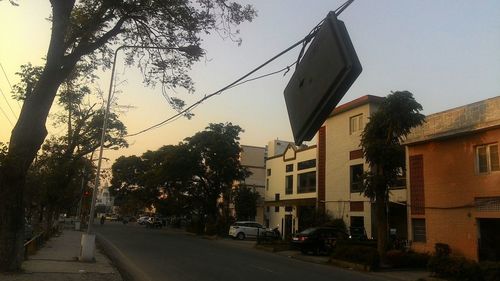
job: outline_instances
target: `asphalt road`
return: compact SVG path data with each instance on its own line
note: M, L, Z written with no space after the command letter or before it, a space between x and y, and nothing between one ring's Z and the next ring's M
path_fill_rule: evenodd
M265 281L312 281L371 280L378 281L383 279L367 274L325 265L310 263L259 250L252 248L255 242L249 241L234 241L229 239L211 240L168 229L147 229L134 223L124 225L120 223L108 222L103 226L95 226L95 230L102 239L112 246L111 248L127 261L126 267L141 272L141 279L150 280L183 281L187 280L206 281Z

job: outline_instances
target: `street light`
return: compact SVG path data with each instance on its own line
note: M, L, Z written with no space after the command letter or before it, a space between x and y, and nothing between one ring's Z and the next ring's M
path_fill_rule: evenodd
M95 205L97 191L99 184L99 180L100 176L105 137L108 123L108 117L110 109L116 63L117 55L118 51L126 48L135 49L146 49L169 50L178 50L192 56L199 56L204 52L198 45L193 45L182 47L165 47L157 46L135 45L122 45L115 50L113 60L111 76L109 87L108 96L104 117L101 137L97 169L92 196L87 232L83 234L82 233L80 259L82 261L94 261L95 243L95 234L92 233L92 227L94 219Z

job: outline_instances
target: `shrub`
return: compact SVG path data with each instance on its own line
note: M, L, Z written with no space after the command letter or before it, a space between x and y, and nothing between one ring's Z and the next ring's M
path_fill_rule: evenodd
M386 253L386 259L389 264L393 267L399 268L401 267L422 268L426 267L430 258L430 255L426 253L417 253L412 251L408 252L404 252L400 250L391 250Z
M347 245L352 246L362 246L371 247L376 249L377 247L377 241L375 240L356 240L346 239L348 240L343 240L338 242L337 244Z
M485 281L495 281L500 280L500 262L483 262L479 264L481 265L480 266L483 277Z
M369 266L373 269L378 268L379 264L379 257L377 249L369 246L355 245L341 244L336 246L332 255L333 258L346 261L357 263Z
M456 280L465 281L481 281L485 279L483 279L481 269L477 263L473 261L465 259L464 257L458 257L439 255L434 255L429 261L428 267L430 271L434 273L437 277L446 278L451 278Z
M435 254L436 256L445 257L449 256L451 252L451 249L449 245L444 243L436 243L435 246Z

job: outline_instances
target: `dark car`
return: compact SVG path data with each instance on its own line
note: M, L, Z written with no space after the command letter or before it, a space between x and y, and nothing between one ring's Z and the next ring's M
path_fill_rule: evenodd
M161 228L163 225L162 220L156 217L150 217L145 223L146 227L151 228Z
M333 249L337 241L340 240L347 239L348 235L345 231L330 227L312 227L314 228L309 228L293 236L292 241L292 246L300 250L304 254L311 252L316 255L323 254L329 254Z
M368 240L365 229L364 227L350 227L350 233L349 238L353 240L361 241L365 241Z

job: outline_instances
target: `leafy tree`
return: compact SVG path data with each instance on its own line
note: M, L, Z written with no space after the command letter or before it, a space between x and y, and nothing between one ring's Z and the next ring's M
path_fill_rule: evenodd
M22 258L24 214L23 201L27 171L47 135L45 124L50 109L60 85L69 78L78 63L84 61L89 63L93 68L110 66L113 44L142 45L152 45L160 48L193 46L196 48L183 48L184 52L155 49L144 50L138 49L127 49L127 64L137 63L143 69L146 83L153 85L157 80L167 89L171 87L182 87L192 90L194 85L186 72L192 64L202 56L200 33L207 33L214 31L233 39L236 32L233 27L245 21L250 21L257 15L252 7L224 0L192 1L183 0L175 1L152 0L148 1L136 0L132 1L60 0L51 0L52 12L50 19L52 23L51 36L46 58L46 63L36 83L30 84L25 88L26 95L21 112L10 139L8 153L3 162L0 172L0 248L0 271L15 271L20 269ZM174 105L178 105L177 99L170 99ZM134 58L141 58L135 62Z
M206 220L202 219L201 223L215 223L218 217L219 212L221 210L223 222L229 222L229 208L230 198L233 182L245 179L248 173L241 165L240 160L240 153L239 134L243 132L242 128L231 123L221 123L215 124L211 123L204 131L196 133L194 136L186 139L187 144L194 153L199 156L199 160L198 164L201 168L200 173L196 174L196 181L191 188L190 193L199 203L202 210L202 213L206 215ZM223 200L220 207L218 201L221 196Z
M254 191L250 188L244 185L241 185L234 189L233 192L234 196L233 197L237 220L247 220L254 219L257 213L257 208L256 206L260 196L259 193Z
M402 142L406 137L410 133L411 129L421 125L424 121L425 116L420 113L422 106L416 101L411 93L407 91L398 91L388 95L379 108L370 118L369 122L364 129L361 138L361 146L363 150L364 156L370 167L370 171L365 173L363 177L364 194L372 200L375 204L375 212L377 223L377 231L378 251L382 259L387 249L388 233L387 231L388 221L386 210L389 198L389 187L395 183L405 165L405 150Z
M47 230L51 227L53 218L58 216L61 211L68 213L74 212L81 195L81 180L83 176L84 186L88 183L91 167L86 167L87 174L80 174L88 160L84 158L95 151L100 145L100 139L104 114L102 107L96 108L97 103L85 102L92 99L92 91L85 85L94 78L88 65L80 64L75 69L70 77L63 83L58 95L58 103L63 110L54 115L54 127L67 127L66 134L59 137L53 137L43 145L41 153L36 164L28 170L28 182L32 190L27 190L29 196L38 202L30 202L25 199L28 204L33 204L39 206L40 221L45 218L45 225ZM127 146L124 136L126 132L125 126L113 112L109 117L110 129L106 131L104 147L111 149L116 149ZM22 91L28 84L38 80L41 72L41 67L36 67L29 64L21 66L21 71L17 73L21 78L21 82L15 86L15 94L18 99L25 100L29 94ZM38 193L39 197L32 197L33 193Z

